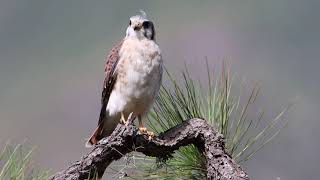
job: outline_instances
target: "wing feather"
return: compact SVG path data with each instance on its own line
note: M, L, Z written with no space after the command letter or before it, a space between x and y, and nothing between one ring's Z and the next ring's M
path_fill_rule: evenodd
M87 147L91 147L92 145L97 143L98 139L99 140L104 128L104 119L106 116L106 108L112 91L117 78L117 73L116 68L120 58L119 52L123 43L123 41L121 41L112 48L110 52L106 58L105 69L105 77L104 81L103 86L101 101L101 107L99 119L98 124L98 126L89 139L86 144Z
M110 96L117 78L117 75L116 68L120 58L119 52L121 48L123 41L120 42L112 48L110 52L106 58L105 69L105 77L104 81L103 86L101 101L101 108L98 125L100 125L102 122L103 124L103 118L105 117L106 109Z

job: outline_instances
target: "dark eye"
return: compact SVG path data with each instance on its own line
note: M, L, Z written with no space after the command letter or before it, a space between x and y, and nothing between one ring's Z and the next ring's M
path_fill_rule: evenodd
M142 25L144 29L148 29L151 25L151 22L149 21L144 21Z
M131 20L129 20L129 24L131 27Z

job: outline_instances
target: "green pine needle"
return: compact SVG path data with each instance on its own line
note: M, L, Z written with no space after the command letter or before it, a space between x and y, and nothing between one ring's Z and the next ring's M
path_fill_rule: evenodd
M207 75L207 83L204 84L199 81L195 81L190 74L187 68L182 73L182 80L180 83L166 70L168 84L162 86L151 113L149 113L148 120L148 127L157 134L183 122L184 120L197 117L206 119L211 124L215 126L219 132L223 134L226 140L226 147L229 154L239 163L241 163L253 157L262 148L278 135L280 131L287 123L283 118L284 114L288 111L290 105L279 112L273 119L269 120L264 119L264 112L258 112L256 118L249 120L249 112L251 116L257 98L260 92L260 86L256 85L250 90L250 94L247 98L240 93L236 95L232 88L235 77L230 75L230 71L224 62L219 76L218 74L215 79L211 78L216 74L211 73L208 63L206 63ZM125 164L126 168L132 168L128 178L137 179L141 178L148 179L202 179L206 177L205 159L193 145L181 148L174 153L173 157L165 162L159 162L154 158L136 154L134 157L141 160L133 164Z
M45 171L36 170L33 165L31 159L31 155L34 150L35 149L27 150L23 144L19 144L15 146L9 145L9 143L7 143L2 149L0 153L0 179L7 179L22 180L26 179L35 180L44 180L49 178L49 172Z

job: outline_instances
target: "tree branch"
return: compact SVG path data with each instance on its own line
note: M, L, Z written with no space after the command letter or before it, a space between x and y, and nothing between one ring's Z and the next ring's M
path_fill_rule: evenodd
M106 169L112 162L117 160L126 154L135 151L140 152L148 156L159 157L157 158L167 159L171 157L175 150L179 149L179 147L194 144L206 159L207 175L207 179L220 179L224 180L231 179L249 179L246 173L235 162L225 150L225 145L223 136L219 133L203 119L196 118L185 121L181 124L174 127L160 134L159 137L149 140L147 134L140 134L135 126L131 125L127 126L119 124L111 135L103 139L94 147L92 151L63 171L56 174L50 179L55 180L82 180L86 179L95 172L101 177Z

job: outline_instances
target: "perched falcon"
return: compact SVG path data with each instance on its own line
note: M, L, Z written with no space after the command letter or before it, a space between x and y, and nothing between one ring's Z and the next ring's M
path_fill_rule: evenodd
M130 17L129 25L127 29L125 38L119 43L113 47L106 59L105 70L105 77L102 94L101 109L98 126L86 144L89 147L97 143L102 138L110 135L120 121L125 122L131 112L132 114L138 118L140 131L147 131L143 124L142 119L146 114L152 105L158 93L161 84L163 63L159 46L155 41L155 31L154 24L146 18L145 12L140 15Z

